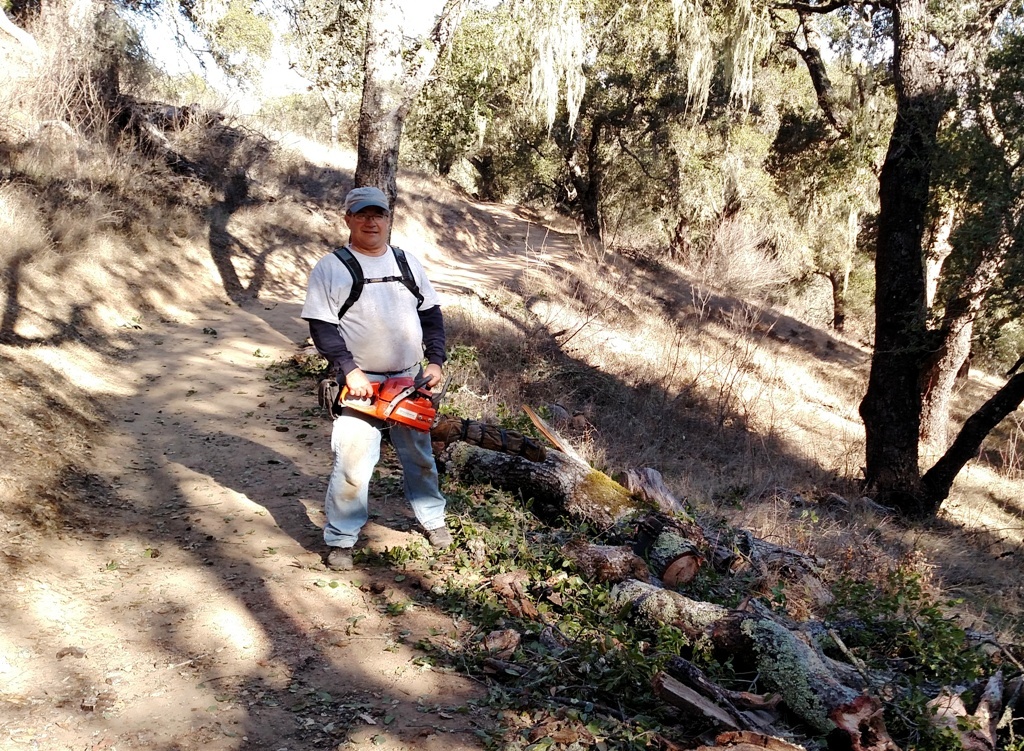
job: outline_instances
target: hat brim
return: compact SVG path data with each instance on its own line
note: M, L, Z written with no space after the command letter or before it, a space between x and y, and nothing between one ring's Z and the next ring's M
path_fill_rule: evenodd
M357 213L362 210L371 207L376 207L381 209L386 212L390 211L388 205L378 199L368 198L354 202L348 210L349 213Z

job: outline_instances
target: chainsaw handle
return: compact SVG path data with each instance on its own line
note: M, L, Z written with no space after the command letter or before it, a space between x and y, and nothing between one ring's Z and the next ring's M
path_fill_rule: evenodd
M414 378L414 388L419 389L426 388L430 381L430 376L425 373L422 373Z

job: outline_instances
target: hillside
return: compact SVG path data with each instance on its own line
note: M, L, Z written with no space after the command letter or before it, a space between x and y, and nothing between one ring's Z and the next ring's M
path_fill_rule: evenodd
M214 118L182 130L175 146L203 169L187 176L129 150L114 150L60 127L36 127L5 140L0 200L3 229L3 316L0 322L0 424L4 430L2 579L0 727L11 748L277 749L282 748L519 748L518 729L544 726L528 695L517 713L471 665L486 626L438 594L476 564L481 539L494 548L545 536L517 516L503 529L499 513L523 514L517 499L480 488L447 488L462 550L438 561L429 556L397 491L393 461L379 473L365 559L349 577L330 574L321 565L320 504L329 464L329 423L317 413L312 379L289 364L307 334L298 316L308 269L342 237L339 205L352 180L353 156ZM878 583L890 571L914 572L937 598L960 597L967 625L1017 636L1022 580L1009 565L1021 552L1019 464L997 438L990 452L1005 461L974 463L935 524L907 529L860 498L856 485L863 448L857 410L869 356L863 346L802 322L795 314L731 297L663 258L622 255L580 242L564 223L519 207L475 203L437 179L406 173L393 241L422 257L445 300L454 390L450 406L462 414L528 430L521 405L566 410L560 427L587 460L608 472L654 466L702 520L739 528L828 562L827 584L848 577ZM751 595L783 599L790 615L812 615L819 602L781 578L757 581ZM984 399L993 385L977 373L960 395L961 410ZM525 550L487 550L524 564ZM495 517L485 533L475 505Z

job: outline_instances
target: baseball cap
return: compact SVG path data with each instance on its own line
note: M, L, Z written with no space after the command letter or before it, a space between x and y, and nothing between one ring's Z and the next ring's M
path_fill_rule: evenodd
M352 190L348 193L345 199L344 205L346 213L356 213L368 207L377 207L382 209L386 212L390 210L387 198L381 190L375 187L360 187Z

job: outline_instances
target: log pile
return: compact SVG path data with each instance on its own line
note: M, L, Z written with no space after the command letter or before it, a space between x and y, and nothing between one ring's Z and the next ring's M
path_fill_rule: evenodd
M707 530L687 515L653 469L626 474L629 489L579 461L550 448L542 462L455 444L445 454L446 466L464 481L489 484L520 494L545 521L573 526L585 522L620 544L604 544L577 537L564 548L582 576L594 581L613 582L612 600L639 625L654 629L667 623L677 628L695 644L704 644L720 657L747 666L764 692L757 694L726 689L712 681L682 655L670 660L654 678L653 691L683 721L696 717L720 730L712 746L702 746L702 751L794 750L792 727L804 727L807 736L827 739L829 747L866 751L899 751L885 725L881 698L871 692L892 676L871 675L845 646L836 632L821 622L797 623L752 599L732 609L680 593L707 566L726 576L768 577L799 584L821 605L831 597L821 578L823 563L805 554L761 540L746 531L727 533ZM966 751L993 751L1003 691L1002 678L987 685L983 697L972 713L955 692L938 697L934 706L936 726L957 734ZM502 583L500 595L523 611L519 591Z

